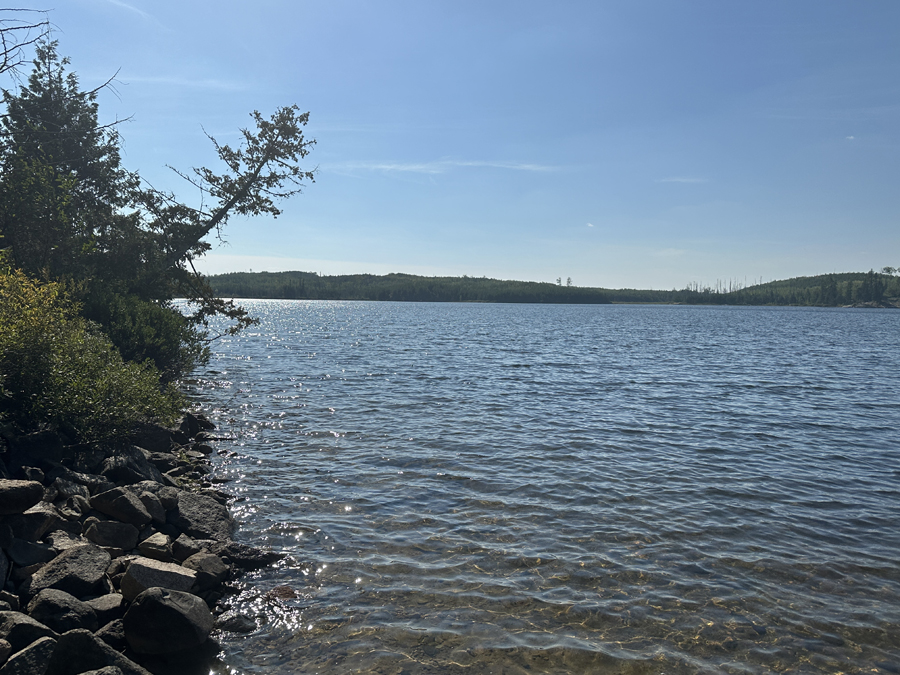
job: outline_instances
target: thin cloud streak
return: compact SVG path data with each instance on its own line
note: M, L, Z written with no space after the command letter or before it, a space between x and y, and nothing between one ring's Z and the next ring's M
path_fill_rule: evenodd
M185 87L229 91L239 91L249 89L244 83L211 78L201 79L193 79L176 77L154 76L132 76L127 78L125 84L136 83L154 85Z
M141 16L142 18L155 21L154 17L148 13L138 8L126 3L119 0L106 0L109 4L126 9L135 13Z
M366 171L378 171L388 173L396 172L403 173L415 173L431 175L444 173L454 168L476 167L504 169L518 171L541 172L551 172L559 170L559 167L531 163L500 161L466 160L442 160L433 162L412 163L394 162L344 162L327 165L322 165L322 170L347 171L361 170Z

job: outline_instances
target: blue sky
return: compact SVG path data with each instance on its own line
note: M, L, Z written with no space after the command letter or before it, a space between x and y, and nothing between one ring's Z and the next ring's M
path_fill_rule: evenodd
M900 265L900 4L894 0L861 2L793 1L442 2L282 1L239 2L62 0L51 13L61 48L87 89L118 73L115 89L101 96L101 117L132 117L122 128L125 165L191 203L198 195L165 167L216 166L204 129L223 142L233 142L255 108L266 114L292 102L311 112L308 134L319 142L307 161L318 170L316 182L287 204L279 219L233 220L225 234L230 245L216 248L199 266L209 272L298 269L325 273L386 272L483 276L545 281L569 277L579 286L681 288L689 282L746 281Z

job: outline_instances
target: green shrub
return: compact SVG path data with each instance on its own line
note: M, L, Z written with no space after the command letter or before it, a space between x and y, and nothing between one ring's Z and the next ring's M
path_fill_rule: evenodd
M78 315L78 306L69 299L59 283L35 281L20 271L6 268L0 259L0 421L14 424L23 432L49 427L63 429L80 441L109 441L124 436L137 421L150 420L171 423L183 407L184 399L172 385L161 386L159 371L149 361L142 364L125 362L110 340Z

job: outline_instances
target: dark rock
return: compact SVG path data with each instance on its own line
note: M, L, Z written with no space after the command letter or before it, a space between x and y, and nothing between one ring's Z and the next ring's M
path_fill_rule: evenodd
M199 414L195 416L202 431L211 431L215 429L216 425L209 420L203 414Z
M4 590L0 590L0 601L3 601L10 605L13 611L19 611L19 603L18 596L8 591Z
M45 473L40 468L29 466L22 466L22 473L26 481L35 481L43 484L45 479Z
M11 561L20 567L26 567L40 563L46 563L56 557L56 552L47 544L30 542L25 540L14 538L12 543L6 550L7 555Z
M167 452L163 453L155 452L151 453L150 460L149 460L159 471L164 472L174 469L178 464L178 459L174 454Z
M118 549L124 551L134 549L137 545L139 533L138 529L132 524L114 521L95 521L85 532L85 537L99 546Z
M155 495L160 501L164 509L168 511L176 506L180 489L166 486L158 482L152 481L142 481L131 485L123 487L139 498L145 492Z
M8 524L4 523L0 523L0 548L4 549L9 547L13 541L14 537L12 529Z
M138 496L141 502L151 517L153 524L164 524L166 521L166 511L158 497L153 493L145 491Z
M152 518L139 498L130 491L121 487L119 487L94 496L91 500L91 506L98 511L123 522L138 526L142 526L151 522Z
M27 567L14 567L10 576L12 582L26 582L47 563L37 563Z
M224 563L220 557L214 554L201 552L193 555L183 562L183 567L196 571L198 588L201 593L218 587L227 579L230 573L229 567Z
M11 656L0 670L0 675L45 675L58 641L50 637L42 637Z
M69 548L39 570L23 586L21 590L24 597L32 597L48 587L65 591L77 597L81 597L93 594L101 587L101 581L110 562L110 555L98 546L86 545Z
M63 462L70 468L78 472L82 472L86 474L98 474L106 454L102 448L96 444L78 444L67 446L65 450Z
M10 515L23 513L40 501L43 495L44 487L40 482L29 480L14 480L0 479L0 515Z
M91 495L89 487L61 477L57 477L52 484L56 491L59 498L67 499L79 495L85 499L89 499Z
M167 521L185 533L193 537L229 540L235 526L234 521L227 508L210 497L185 491L181 491L178 496L178 505L167 514Z
M285 558L284 554L267 551L243 544L231 541L217 542L209 547L209 552L228 559L241 569L249 571L263 568Z
M0 612L0 638L4 639L9 642L12 647L13 653L20 651L30 644L41 638L48 637L56 639L58 635L52 629L23 613L11 611Z
M192 594L158 588L150 588L136 597L124 616L125 635L131 649L140 654L168 654L196 648L205 642L214 624L214 619L205 602Z
M194 554L201 552L202 548L188 535L182 534L172 543L172 549L173 557L180 562L182 562Z
M0 588L2 588L2 584L4 584L8 577L11 564L3 550L0 550Z
M107 624L102 628L95 632L95 636L117 651L123 651L127 645L124 629L124 622L120 619L116 619Z
M219 616L215 624L217 628L224 631L239 633L250 633L257 629L256 623L252 618L237 613L229 612Z
M183 418L178 428L189 437L193 437L201 431L200 423L194 415L190 413L186 413Z
M108 666L103 668L95 670L87 671L80 675L124 675L121 669L115 666Z
M66 592L54 589L44 589L34 597L28 605L28 613L31 617L47 626L58 633L63 633L71 630L81 628L96 632L98 625L98 620L93 608Z
M7 517L6 522L11 528L15 537L29 541L38 541L62 518L53 505L45 502L39 502L26 511L17 515Z
M205 456L212 454L213 450L212 446L204 443L196 443L192 448L193 451L203 454Z
M104 460L100 474L119 485L131 484L146 480L161 482L162 476L158 469L149 462L148 457L150 453L137 446L131 446L122 449L115 455Z
M12 648L9 642L4 639L0 639L0 665L4 664L12 652Z
M190 592L196 588L197 578L196 572L173 563L167 563L143 557L137 557L131 561L125 574L121 579L120 588L126 600L132 600L148 589L156 587L178 591Z
M164 562L173 562L172 543L170 537L162 533L158 532L143 540L138 546L138 549L143 556Z
M75 675L112 666L118 668L123 675L151 675L148 671L124 656L88 631L79 629L70 631L59 636L57 648L53 655L46 675Z
M151 452L169 452L172 445L172 435L170 430L160 425L149 423L141 423L136 425L131 437L134 444Z
M104 626L110 622L121 618L124 614L126 607L124 597L118 593L111 593L86 601L86 604L93 609L96 615L99 626Z
M59 435L52 431L43 431L30 434L13 439L9 439L9 457L8 462L10 469L15 470L24 465L42 467L46 465L56 465L62 460L64 449L63 442Z

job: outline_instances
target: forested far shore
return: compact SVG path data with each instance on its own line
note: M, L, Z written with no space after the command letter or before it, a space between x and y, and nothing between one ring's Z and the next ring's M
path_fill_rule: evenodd
M854 272L801 277L746 286L720 283L713 287L691 284L680 290L605 289L575 286L560 279L555 283L500 280L483 277L430 277L397 273L385 275L360 274L331 276L299 271L273 272L238 272L209 276L209 283L219 297L230 298L450 302L594 304L627 303L825 306L867 305L872 306L900 306L900 280L895 269L888 267L879 272Z

